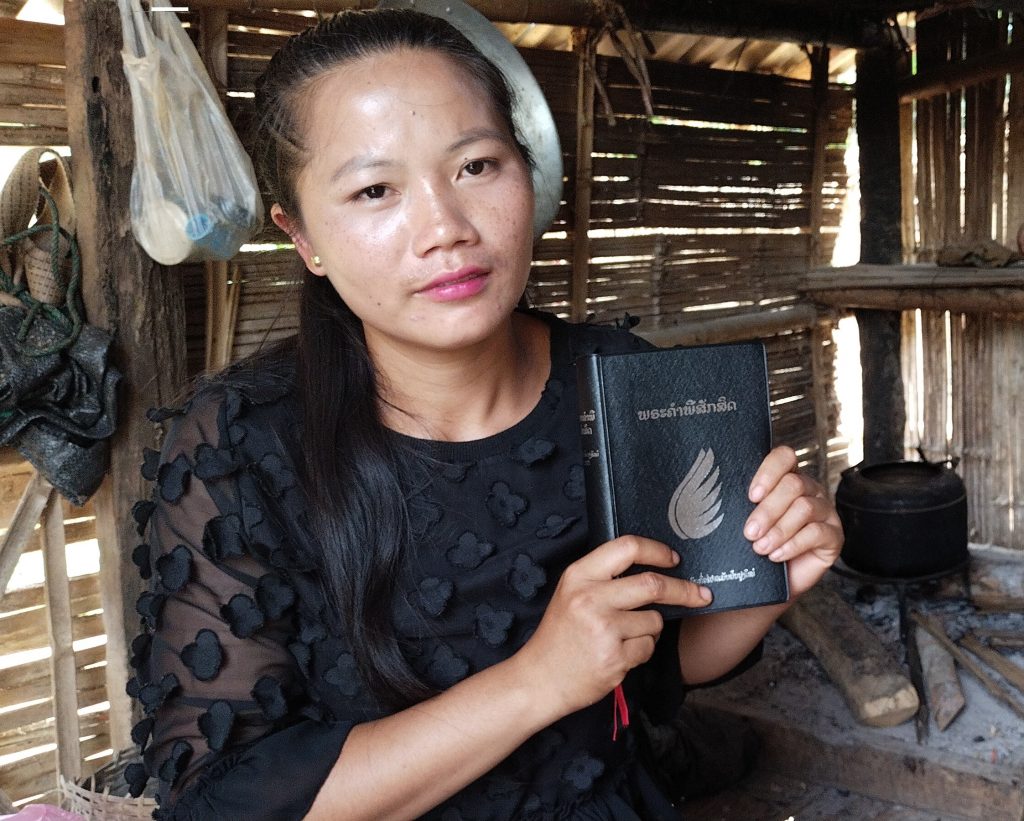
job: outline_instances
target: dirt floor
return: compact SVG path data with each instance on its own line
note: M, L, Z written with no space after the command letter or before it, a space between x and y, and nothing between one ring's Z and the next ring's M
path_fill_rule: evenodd
M723 686L693 693L688 703L745 717L761 735L764 745L757 773L729 795L692 803L685 808L686 819L815 819L819 818L908 819L981 819L985 821L1023 821L1024 809L1024 719L996 699L966 669L959 672L967 706L944 732L930 722L926 738L918 743L913 720L891 729L860 726L815 657L793 636L778 626L767 637L763 660L751 670ZM898 604L895 590L833 575L825 581L842 594L900 662L904 655L898 629ZM1024 630L1024 613L979 613L962 600L937 598L940 591L934 588L911 591L909 604L939 617L954 640L967 630L986 628ZM1024 696L993 673L993 677L1024 707ZM1005 657L1024 667L1024 652L1004 650Z
M758 771L726 794L685 803L682 808L682 818L686 821L809 821L962 821L957 817L920 810L824 785L810 783L774 774Z

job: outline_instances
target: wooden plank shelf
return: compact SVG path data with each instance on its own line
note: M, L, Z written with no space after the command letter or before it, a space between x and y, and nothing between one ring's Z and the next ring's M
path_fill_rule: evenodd
M1024 314L1024 267L989 268L957 267L942 267L934 265L877 265L860 264L848 267L812 269L799 286L805 294L819 304L848 309L909 310L917 309L946 310L961 313L988 313L1002 315Z
M806 291L888 288L910 289L927 288L974 288L990 286L1011 286L1024 287L1024 266L1012 266L1000 268L948 267L931 264L886 265L870 264L857 264L844 267L819 267L808 272L801 285Z

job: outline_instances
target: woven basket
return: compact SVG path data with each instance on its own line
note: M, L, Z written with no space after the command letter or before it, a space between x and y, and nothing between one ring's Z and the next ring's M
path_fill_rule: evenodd
M61 777L59 781L62 807L68 810L79 814L89 821L120 821L124 819L151 819L153 812L157 805L154 799L144 796L136 798L113 795L106 791L98 792L91 789L92 777L85 779L81 785Z
M127 795L128 786L124 778L124 771L130 764L141 762L142 756L137 747L121 751L92 775L75 782L60 776L59 783L62 807L83 816L88 821L118 821L130 819L150 819L157 803L150 793L134 798ZM154 788L152 782L147 787Z

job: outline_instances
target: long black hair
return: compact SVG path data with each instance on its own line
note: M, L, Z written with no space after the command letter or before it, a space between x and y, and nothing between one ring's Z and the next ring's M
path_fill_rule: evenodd
M324 587L337 610L365 684L383 704L400 707L422 700L434 691L416 675L403 656L392 620L392 605L410 537L400 471L403 456L379 416L380 382L366 345L361 321L340 298L328 279L306 272L301 291L297 351L297 395L303 411L300 476L310 507L310 526L321 550ZM530 154L516 134L512 115L513 101L503 75L461 33L445 21L410 10L344 11L291 38L274 56L256 87L258 121L254 143L255 164L272 198L292 221L302 225L296 194L296 177L310 159L302 131L311 89L328 72L351 61L401 49L426 49L448 57L488 98L528 165Z

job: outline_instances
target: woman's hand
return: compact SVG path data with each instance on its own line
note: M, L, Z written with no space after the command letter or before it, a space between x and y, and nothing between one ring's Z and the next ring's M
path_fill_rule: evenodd
M743 534L752 541L754 550L774 561L788 561L790 590L794 598L814 586L837 559L843 543L843 535L840 520L824 489L815 481L797 472L797 458L792 448L782 446L773 449L759 467L750 485L749 498L758 505L749 517Z
M700 608L711 602L710 592L696 584L653 571L621 576L635 564L669 568L679 563L678 555L662 542L626 535L600 546L570 565L562 575L537 630L516 656L519 663L524 664L538 694L549 698L558 718L594 703L619 685L629 670L650 659L664 624L659 612L643 608L654 603Z

